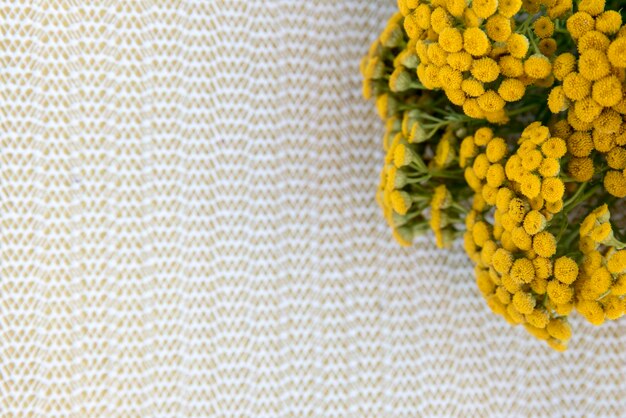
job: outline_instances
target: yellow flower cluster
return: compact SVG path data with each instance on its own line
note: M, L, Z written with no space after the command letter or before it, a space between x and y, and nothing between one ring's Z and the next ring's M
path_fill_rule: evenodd
M603 175L605 189L612 195L621 198L626 197L626 124L623 119L626 114L625 84L626 80L626 27L622 25L622 18L619 12L612 10L605 10L605 2L585 0L580 3L577 11L566 20L566 27L576 49L563 52L554 60L553 73L558 83L551 91L548 97L548 108L555 114L565 112L571 129L566 141L573 157L568 166L570 176L579 181L590 181L595 174ZM597 154L601 155L609 168L604 170L593 157Z
M626 312L626 237L610 221L610 211L622 211L626 191L626 30L615 0L514 0L398 0L399 13L394 15L361 63L364 97L375 100L378 113L385 123L383 142L385 156L376 197L397 242L409 247L418 235L431 231L439 248L462 236L466 253L475 265L476 284L491 310L513 325L521 325L531 334L559 352L566 349L572 334L568 316L577 312L596 325L622 317Z
M405 16L404 27L415 47L419 62L417 74L422 84L429 89L443 89L450 102L462 108L465 114L473 118L486 119L493 123L506 123L509 119L505 107L508 102L517 102L524 97L527 87L533 85L544 87L550 86L553 82L551 57L557 49L556 41L551 37L554 32L553 19L561 16L571 9L571 1L559 1L551 0L533 1L511 0L506 1L490 0L467 1L463 0L399 0L398 5L401 13ZM539 6L544 6L545 15L538 19L532 24L531 16L540 11ZM516 19L531 13L519 26Z
M580 225L580 250L584 255L580 277L576 284L576 308L591 324L600 325L606 320L615 320L626 314L626 251L622 249L626 246L615 238L609 221L610 217L609 207L605 204L593 210ZM606 251L600 251L602 247L606 247Z
M562 210L564 187L559 177L560 160L566 153L565 141L551 135L549 129L538 123L533 123L523 131L516 152L509 156L507 144L503 139L495 136L490 128L481 128L463 140L460 149L465 167L466 181L475 193L472 209L466 219L465 250L475 263L477 284L491 309L512 324L522 324L533 335L543 340L557 350L565 349L571 332L566 320L560 317L569 314L573 305L573 284L578 274L576 262L567 257L556 258L557 242L555 235L548 228L553 217Z

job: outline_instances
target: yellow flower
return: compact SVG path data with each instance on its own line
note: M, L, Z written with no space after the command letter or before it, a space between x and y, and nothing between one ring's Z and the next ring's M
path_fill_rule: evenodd
M471 70L472 75L478 80L484 82L490 82L494 81L498 78L500 71L498 64L491 58L486 57L474 61Z
M622 296L626 295L626 275L622 273L613 284L611 287L611 294L617 296Z
M417 9L413 12L417 18L417 22L420 27L424 30L426 30L430 28L431 15L432 11L428 4L422 3L416 8Z
M595 28L599 31L611 35L617 33L622 25L622 18L620 13L616 11L612 10L608 10L596 17L595 22Z
M506 41L507 50L508 50L512 57L519 58L524 58L528 52L529 46L529 41L527 37L521 34L513 33Z
M439 34L446 28L452 26L453 20L452 16L442 7L436 7L432 12L430 20L431 27L435 32Z
M604 11L605 4L605 0L582 0L579 2L578 9L579 11L588 13L592 16L598 15Z
M502 74L507 77L514 78L521 77L524 73L524 67L522 61L519 59L509 55L507 55L500 58L499 63L500 70Z
M452 53L459 52L463 47L463 37L461 33L457 28L448 27L443 29L439 35L439 45L446 51Z
M385 119L391 116L396 113L398 106L398 102L391 95L384 93L377 97L376 102L376 106L378 114L381 119Z
M536 302L532 294L521 291L517 291L513 296L512 300L515 307L520 313L524 314L528 314L532 313L535 307Z
M535 273L536 277L541 279L545 279L549 278L552 274L552 263L549 259L542 257L537 257L532 260L535 268Z
M522 82L517 79L511 78L507 78L501 82L498 91L499 95L506 101L511 102L521 100L524 95L526 90L525 86Z
M591 151L595 148L590 134L586 132L574 132L567 140L567 147L569 152L573 155L577 157L588 157Z
M535 309L529 314L525 315L526 320L529 324L538 328L546 328L549 321L549 316L548 312L544 309Z
M576 308L591 324L598 326L604 324L604 312L601 306L598 302L591 300L581 300L576 304Z
M626 272L626 250L619 250L610 255L607 263L607 267L610 273L615 274L622 273Z
M571 328L566 319L559 318L551 319L546 328L549 334L556 339L565 341L570 339L572 334Z
M578 63L580 74L587 79L591 81L598 80L608 75L611 69L609 60L604 52L597 50L586 50L580 55Z
M458 18L462 17L466 9L467 5L465 0L447 0L446 2L446 6L449 12L454 16Z
M623 170L626 166L626 149L619 147L614 147L606 156L606 160L608 164L611 168L619 170Z
M463 110L466 115L476 119L480 119L484 118L484 111L480 107L476 99L472 98L468 98L463 105Z
M541 150L546 157L551 158L560 158L564 156L567 151L567 147L565 142L563 139L556 137L551 137L541 145Z
M624 315L626 308L626 299L624 300L612 295L603 300L603 305L605 313L607 319L611 320L615 320L619 318Z
M491 235L489 227L484 221L478 221L474 226L472 230L472 234L474 241L477 245L482 247L485 243L485 242L489 240Z
M496 137L491 139L488 143L486 149L486 156L490 162L495 163L499 161L506 156L507 150L507 145L503 138Z
M626 197L626 179L621 171L610 171L605 174L604 180L604 187L610 194L619 198Z
M506 187L501 187L498 191L496 199L496 206L498 210L497 214L501 212L503 213L507 212L509 207L510 202L514 195L513 191Z
M523 195L531 199L536 197L541 191L541 181L538 176L531 173L526 173L522 175L521 182L521 191Z
M496 92L492 90L488 90L482 95L477 99L479 105L484 112L496 112L504 108L505 102ZM498 65L493 62L496 67Z
M486 296L492 294L495 289L495 285L490 278L488 273L484 270L476 274L476 282L478 287L482 294Z
M562 180L556 177L550 177L544 179L542 183L541 190L541 194L544 199L548 202L555 202L562 199L564 192L564 184Z
M563 85L563 90L565 94L569 99L574 100L582 100L590 94L591 90L591 82L580 74L576 72L571 72L564 78Z
M438 67L441 67L447 64L447 57L448 53L442 48L440 44L436 43L431 43L428 47L427 53L430 61Z
M612 277L609 271L604 267L602 267L594 271L589 280L585 283L585 287L590 293L594 299L599 297L608 291L612 283Z
M491 128L487 127L481 127L475 132L474 137L475 142L477 146L485 146L492 140L493 136L493 132Z
M500 14L506 17L510 18L514 16L518 12L519 12L522 6L522 0L500 0L498 6L498 10Z
M493 40L497 42L505 42L511 35L511 24L510 19L506 17L501 15L497 15L490 16L485 25L487 31L487 35Z
M464 51L452 53L447 56L447 62L450 66L456 70L461 71L469 71L471 67L473 60L472 56L468 52Z
M611 75L594 82L592 90L592 97L597 103L605 107L611 107L619 103L622 99L623 94L622 89L622 84L618 78L615 75Z
M577 279L579 270L576 262L572 259L568 257L564 256L557 259L554 264L554 275L556 279L563 283L568 285L573 283Z
M536 210L534 210L527 213L524 219L523 227L526 232L530 235L534 235L544 230L546 225L546 220L543 214L542 214Z
M594 121L594 130L600 133L613 134L620 134L619 141L617 136L614 141L619 145L626 145L625 138L626 129L620 131L623 127L626 128L626 125L622 126L622 115L613 109L604 109L598 119Z
M602 111L602 106L590 97L577 101L574 105L574 110L578 118L582 121L591 123L599 116Z
M585 182L590 181L594 174L594 167L593 162L590 158L586 157L582 158L573 157L568 164L568 174L574 179L579 182Z
M486 177L488 187L489 186L496 189L502 185L505 179L504 167L500 164L492 164L489 168Z
M522 160L522 166L525 170L529 171L533 171L539 167L543 159L543 156L539 150L533 149L528 151L521 156Z
M518 226L514 228L511 232L511 238L514 244L521 250L526 251L532 249L532 239L530 235L526 233L523 227Z
M556 253L556 240L554 236L550 233L546 231L542 231L533 237L533 250L540 256L548 258L552 256Z
M487 19L488 18L495 13L498 7L498 0L473 0L471 8L479 18Z
M463 80L461 84L461 88L468 96L475 97L481 96L485 91L483 83L480 82L472 78L468 78Z
M446 90L457 90L461 88L461 84L463 80L463 77L460 71L453 69L450 65L445 65L440 68L438 76L439 82Z
M552 69L552 65L547 57L541 54L535 54L528 58L524 63L524 70L527 75L533 78L538 79L543 79L547 77L551 74Z
M563 53L558 56L555 60L553 64L553 74L558 81L563 81L566 76L576 69L576 58L570 53Z
M527 202L517 197L510 200L508 213L517 223L522 222L529 208Z
M463 17L463 21L465 24L466 28L470 28L477 27L482 23L482 19L477 16L475 12L472 9L468 8L464 11Z
M464 47L465 51L466 51L472 55L478 57L482 56L488 53L491 47L491 45L487 36L480 28L468 28L463 32Z
M513 264L513 257L510 252L509 252L503 248L498 248L494 253L491 258L491 262L493 267L498 273L503 274L508 274Z
M593 50L606 51L610 45L610 41L608 37L603 33L598 31L593 30L588 32L581 36L577 43L577 47L580 54L588 50Z
M594 147L598 152L606 153L613 149L615 145L614 139L614 135L610 134L606 134L601 132L596 128L593 132L593 139Z
M478 153L478 148L476 145L472 136L466 136L461 143L459 153L459 160L461 168L465 167L468 159L475 157Z
M545 158L542 162L539 168L539 172L542 177L554 177L559 175L560 171L560 165L558 160L553 158Z
M554 32L554 24L551 19L546 16L542 16L534 22L533 27L534 33L540 38L548 38L552 36Z
M556 0L554 5L548 9L548 15L553 19L562 17L566 14L571 12L573 7L572 0Z
M555 39L553 38L545 38L547 39L543 39L538 43L539 51L544 55L550 57L552 57L555 53L557 49L557 43Z
M567 30L572 38L576 39L580 38L583 34L590 30L593 30L595 25L595 21L593 17L587 13L583 11L579 11L568 18L566 24Z
M391 203L393 208L395 212L401 215L405 215L412 206L412 201L410 195L403 191L395 190L390 195L391 199Z

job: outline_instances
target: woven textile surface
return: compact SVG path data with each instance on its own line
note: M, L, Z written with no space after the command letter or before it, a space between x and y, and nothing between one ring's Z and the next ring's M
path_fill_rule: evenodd
M450 251L436 251L429 236L407 250L394 243L374 199L382 153L382 126L371 104L361 99L358 62L396 7L391 0L142 0L0 0L1 275L0 280L0 417L88 417L408 417L625 416L626 410L626 324L620 320L597 329L574 318L575 335L566 354L556 353L489 312L475 286L472 271L459 243Z

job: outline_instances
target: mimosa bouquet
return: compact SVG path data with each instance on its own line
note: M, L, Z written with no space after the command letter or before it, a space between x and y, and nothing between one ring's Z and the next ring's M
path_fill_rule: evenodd
M528 332L558 351L565 350L572 333L567 317L575 310L595 326L626 314L626 236L622 227L626 186L626 32L618 0L398 0L398 9L361 63L364 97L373 99L387 129L381 143L386 152L376 197L396 240L403 246L411 245L415 237L432 230L437 246L445 248L456 238L463 238L465 250L475 265L475 280L490 309L513 325L521 324Z

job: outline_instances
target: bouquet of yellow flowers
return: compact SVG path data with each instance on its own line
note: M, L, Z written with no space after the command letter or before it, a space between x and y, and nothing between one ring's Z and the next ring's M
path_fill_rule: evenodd
M376 197L397 242L408 247L418 235L432 230L438 247L447 247L456 237L463 237L465 250L475 266L475 280L489 307L512 325L522 324L528 332L558 351L566 350L572 332L567 318L574 309L595 326L626 314L626 235L621 227L626 185L626 29L616 0L398 0L398 10L361 62L364 98L375 100L377 111L387 127L382 143L386 152Z

